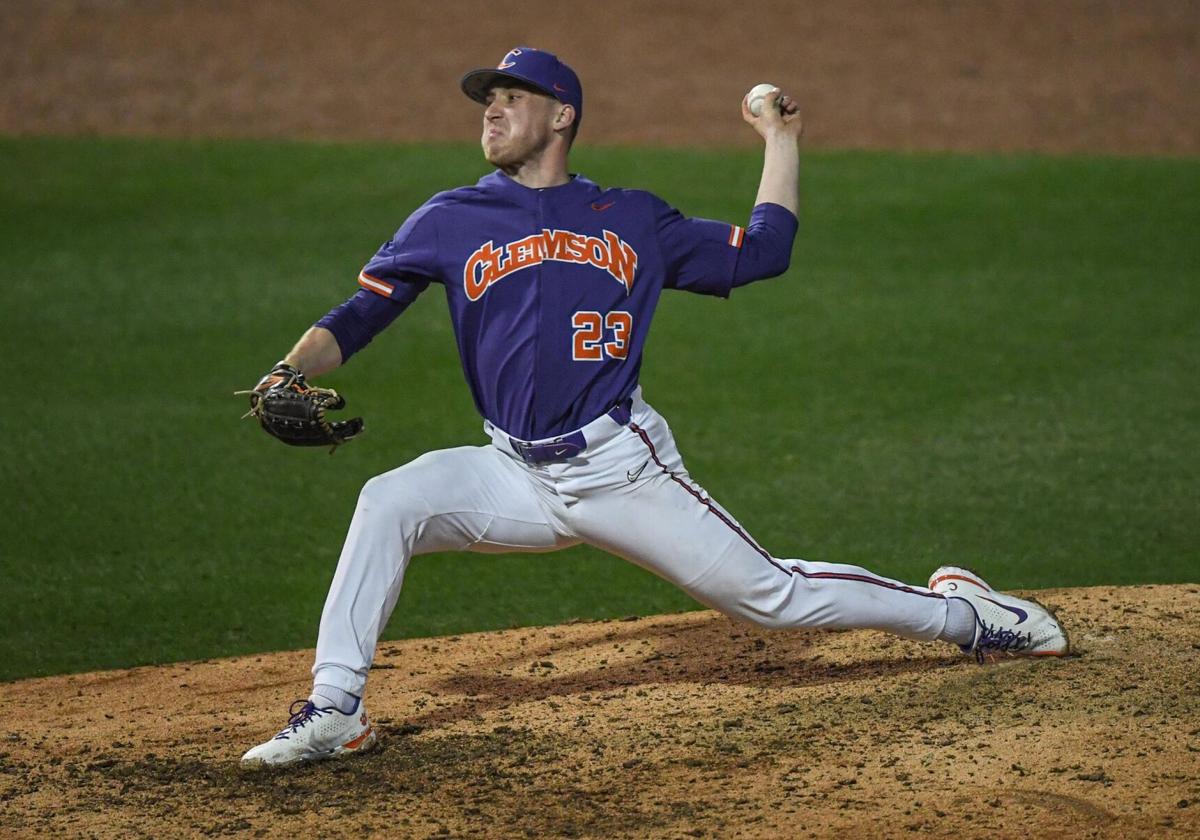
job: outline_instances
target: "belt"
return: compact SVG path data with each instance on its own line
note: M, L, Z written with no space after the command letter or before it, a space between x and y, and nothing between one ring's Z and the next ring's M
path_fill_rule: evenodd
M588 447L588 442L585 433L596 421L583 428L555 438L538 441L524 441L508 436L508 441L514 452L528 464L535 465L565 461L576 456ZM622 427L628 425L632 416L632 398L627 398L604 415Z

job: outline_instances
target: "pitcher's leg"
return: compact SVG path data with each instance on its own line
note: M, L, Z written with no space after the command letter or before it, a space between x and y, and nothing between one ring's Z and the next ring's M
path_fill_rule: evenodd
M532 487L519 467L491 446L458 448L429 453L404 466L367 481L360 495L322 614L313 671L315 683L334 687L361 696L378 639L397 602L409 560L416 555L441 551L468 550L550 551L578 541L559 534L549 523Z
M855 566L776 558L759 546L738 522L687 476L666 425L652 412L630 427L637 445L624 455L632 464L649 457L646 469L625 493L598 493L582 499L571 511L570 525L585 541L611 551L675 583L699 601L725 613L769 627L874 628L915 639L934 640L946 625L947 609L944 597L926 588L906 585Z

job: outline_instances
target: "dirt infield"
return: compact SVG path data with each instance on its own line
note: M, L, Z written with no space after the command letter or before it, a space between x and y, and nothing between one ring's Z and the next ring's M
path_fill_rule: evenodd
M271 837L383 835L421 837L700 837L967 836L1180 837L1200 834L1200 585L1050 590L1040 596L1059 611L1082 655L1059 661L1016 660L982 667L940 644L903 642L877 633L760 632L708 612L383 644L372 679L369 708L384 736L382 749L368 756L286 772L242 773L236 767L239 754L282 724L288 703L307 692L310 651L42 679L0 686L0 835L153 836L236 834Z
M1200 146L1200 4L1194 0L971 0L820 0L731 3L715 0L613 1L589 4L536 0L502 8L493 2L367 2L363 0L211 0L199 3L122 0L10 0L0 22L0 133L38 133L465 140L477 137L478 113L456 90L463 70L493 64L515 43L554 49L579 69L586 88L584 142L712 145L757 143L738 115L739 98L756 82L771 80L795 92L804 107L809 145L842 148L1035 150L1196 155Z

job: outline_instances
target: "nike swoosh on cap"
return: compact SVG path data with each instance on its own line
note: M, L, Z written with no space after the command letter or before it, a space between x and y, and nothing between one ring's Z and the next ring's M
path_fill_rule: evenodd
M1018 619L1017 624L1023 623L1028 617L1028 613L1025 611L1019 608L1006 605L984 596L977 596L984 600L985 600L1012 613L1017 616Z

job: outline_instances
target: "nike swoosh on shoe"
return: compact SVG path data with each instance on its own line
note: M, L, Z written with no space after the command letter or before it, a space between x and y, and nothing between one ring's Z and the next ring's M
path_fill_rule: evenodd
M1010 606L1003 604L985 596L976 596L983 600L987 601L1012 613L1017 616L1017 624L1021 624L1028 619L1028 613L1020 608Z

